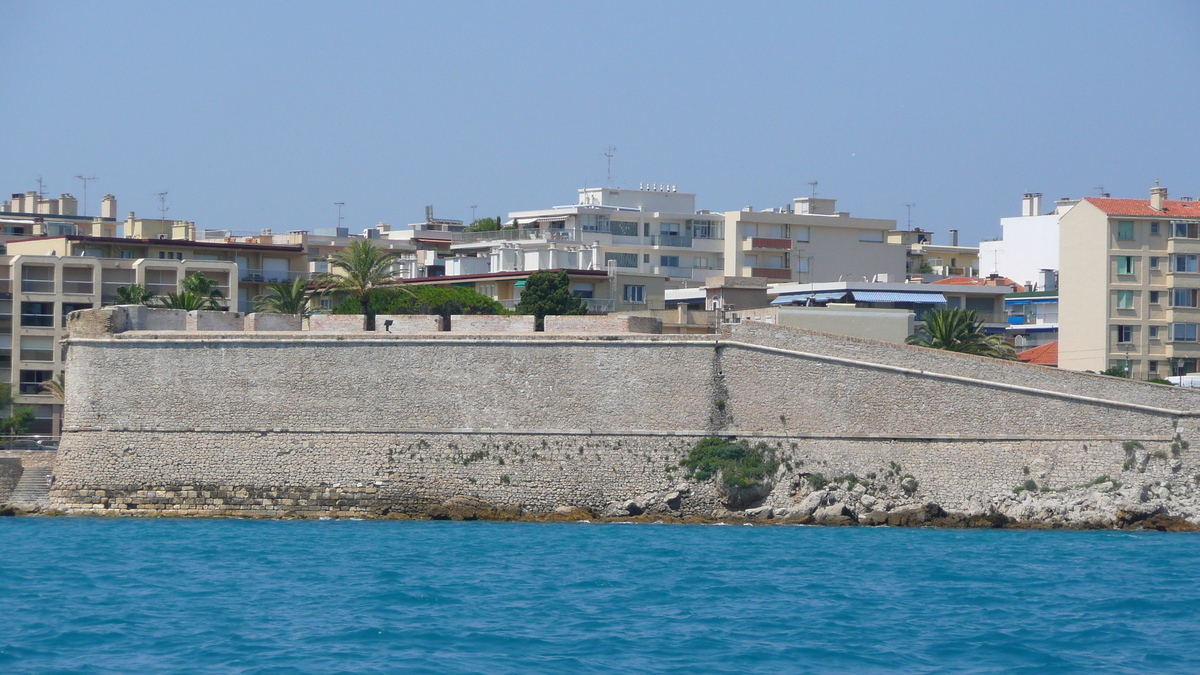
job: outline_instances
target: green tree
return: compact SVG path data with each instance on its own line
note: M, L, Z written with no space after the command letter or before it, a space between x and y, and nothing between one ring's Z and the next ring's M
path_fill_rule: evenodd
M180 309L190 311L207 310L212 309L211 299L192 291L184 291L177 293L170 293L164 296L158 296L152 306L165 309Z
M463 232L469 232L492 231L501 229L502 223L500 217L490 218L492 217L487 217L475 220L470 224L464 228Z
M60 400L65 400L65 371L60 371L55 377L50 380L42 382L40 386L41 393L50 395Z
M393 257L391 253L374 245L367 239L353 241L345 250L329 257L329 263L341 271L322 274L317 280L328 291L343 293L358 301L362 313L366 318L366 330L374 331L374 315L370 309L371 298L379 291L381 286L391 281L393 277L392 271Z
M484 315L503 314L507 312L500 303L469 288L444 286L422 285L418 286L390 287L380 289L373 295L370 304L370 312L375 315L433 314L447 318L452 315ZM358 314L362 310L357 300L348 297L332 309L332 314Z
M115 304L122 305L137 305L148 304L154 299L155 294L147 289L143 286L135 284L130 286L122 286L117 288L116 300Z
M34 422L34 412L32 406L15 405L13 392L11 386L0 386L0 411L6 411L7 415L0 418L0 434L9 437L15 436L25 433Z
M225 309L224 302L225 296L219 289L217 282L207 277L202 272L196 272L184 278L181 284L184 293L190 293L203 299L208 309L221 311Z
M1000 336L987 334L984 330L982 322L977 319L975 311L959 309L931 310L924 315L924 326L905 340L907 344L962 353L986 356L1009 360L1016 359L1015 350L1004 342Z
M291 282L276 282L268 284L267 293L254 298L255 307L256 311L295 315L303 317L307 316L311 313L309 304L312 294L308 288L308 282L300 277Z
M527 280L519 302L515 310L517 314L533 314L536 320L536 330L540 331L544 330L544 317L548 315L581 315L587 312L586 304L571 293L570 280L565 271L539 271L530 275Z

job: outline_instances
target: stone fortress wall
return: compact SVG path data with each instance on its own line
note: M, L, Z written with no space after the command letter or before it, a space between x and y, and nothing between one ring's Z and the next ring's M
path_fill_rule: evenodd
M254 515L368 515L420 513L460 499L532 514L572 505L595 509L650 493L664 495L679 514L716 514L729 504L715 482L688 482L680 463L696 440L713 434L775 447L782 465L763 504L793 505L808 475L911 475L917 487L911 497L951 505L1008 493L1031 476L1049 487L1071 487L1126 470L1130 443L1144 449L1143 468L1152 473L1193 475L1200 467L1194 450L1167 452L1178 440L1196 442L1200 393L762 324L733 325L716 337L587 332L578 324L560 324L580 332L414 334L118 331L106 308L73 315L66 410L52 503L64 511Z

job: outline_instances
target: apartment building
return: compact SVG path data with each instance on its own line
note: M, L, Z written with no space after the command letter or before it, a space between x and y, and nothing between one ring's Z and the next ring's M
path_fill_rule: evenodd
M1042 193L1025 193L1022 199L1022 215L1018 217L1008 217L1000 219L1001 237L985 239L979 245L979 265L984 275L997 274L1014 279L1031 288L1045 280L1048 272L1056 275L1059 269L1060 233L1059 221L1079 200L1065 197L1054 202L1054 208L1044 214L1042 204ZM1046 285L1040 285L1037 290L1050 290Z
M919 277L924 281L929 282L940 277L963 276L972 277L979 275L979 247L959 246L957 229L949 230L949 244L934 244L934 233L915 227L911 230L893 230L888 233L887 243L906 247L906 275L910 278Z
M101 201L101 212L99 216L79 215L78 201L68 193L55 199L42 197L35 191L12 194L11 199L0 202L0 243L31 236L88 235L111 237L118 237L120 224L116 217L117 201L113 195L105 195Z
M758 277L774 282L811 283L845 281L866 281L895 282L905 280L906 247L888 243L887 234L897 226L894 220L860 218L836 210L836 200L823 198L798 198L784 208L756 212L752 207L724 213L724 250L725 276Z
M1059 338L1059 367L1068 369L1100 371L1115 367L1128 368L1134 378L1142 379L1197 372L1200 353L1200 203L1189 198L1171 201L1165 187L1156 186L1150 190L1150 199L1085 198L1060 217Z

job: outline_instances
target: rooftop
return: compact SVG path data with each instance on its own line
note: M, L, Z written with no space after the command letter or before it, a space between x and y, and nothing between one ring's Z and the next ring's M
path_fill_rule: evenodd
M1102 198L1088 197L1083 200L1100 209L1108 215L1121 216L1132 216L1174 218L1200 218L1200 202L1194 201L1185 201L1167 200L1163 202L1164 209L1160 211L1152 208L1150 200Z
M1054 341L1043 345L1026 350L1017 353L1017 359L1022 362L1037 365L1057 366L1058 360L1058 342Z

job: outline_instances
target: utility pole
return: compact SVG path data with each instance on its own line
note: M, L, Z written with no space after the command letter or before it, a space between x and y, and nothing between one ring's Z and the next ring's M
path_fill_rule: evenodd
M477 204L472 204L470 208L472 209L472 218L471 222L474 223L476 219L476 214Z
M87 216L87 202L88 182L98 179L95 177L86 177L82 175L74 176L83 182L83 210L81 215Z

